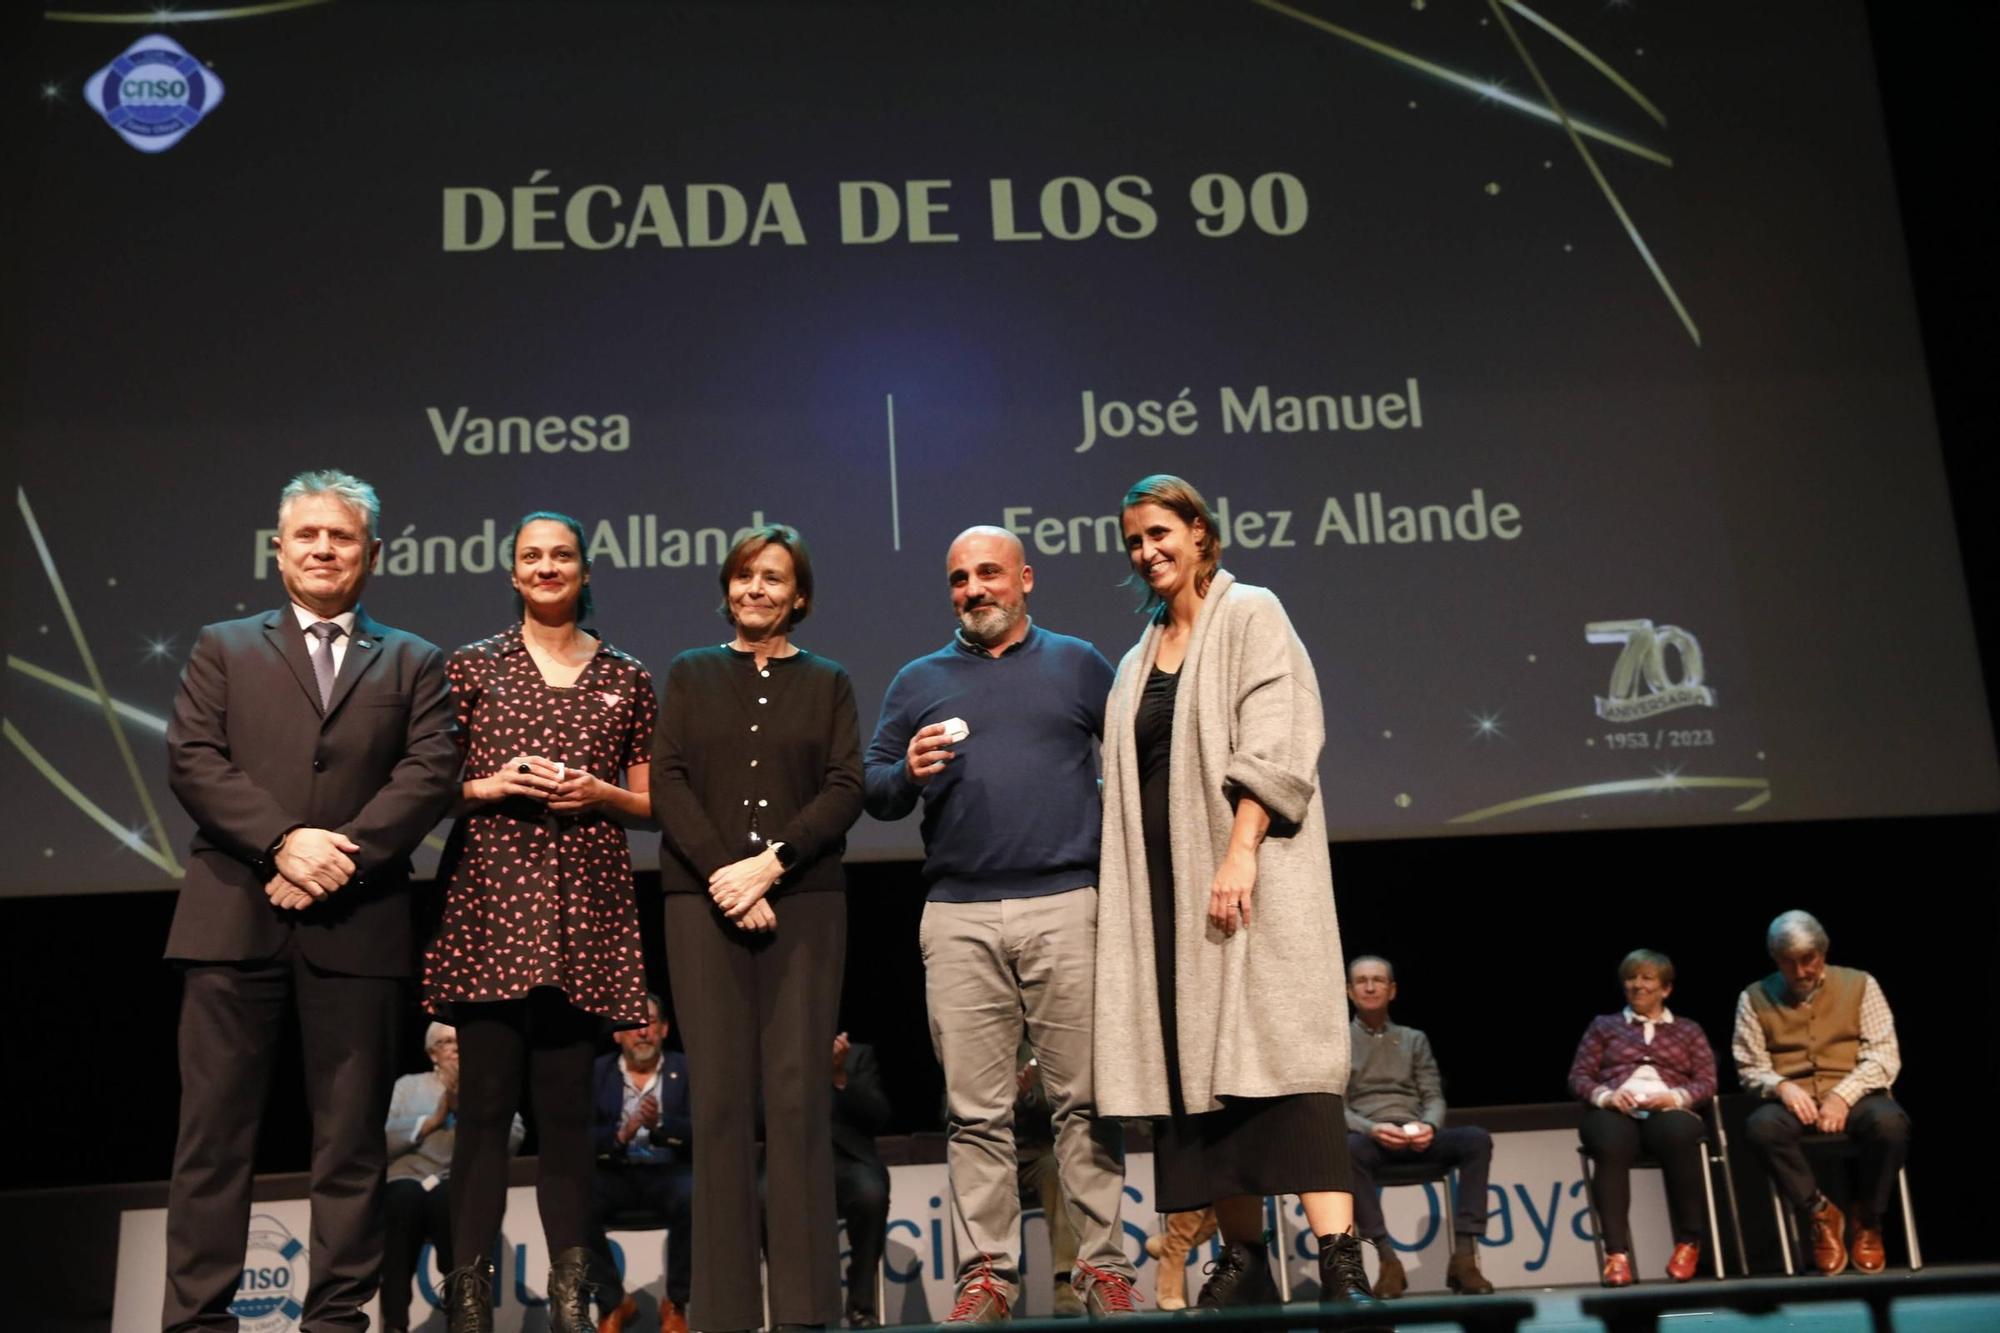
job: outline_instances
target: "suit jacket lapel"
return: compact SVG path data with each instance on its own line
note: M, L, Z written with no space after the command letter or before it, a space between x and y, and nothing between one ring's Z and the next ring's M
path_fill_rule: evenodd
M318 686L303 633L299 628L295 617L288 607L267 617L264 626L264 634L292 671L315 712L320 711Z
M381 627L370 619L365 612L357 608L353 632L334 684L326 714L329 718L337 712L360 676L371 668L380 657Z

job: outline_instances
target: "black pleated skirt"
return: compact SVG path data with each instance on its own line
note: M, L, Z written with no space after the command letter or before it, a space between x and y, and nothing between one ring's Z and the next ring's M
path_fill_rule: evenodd
M1226 1098L1220 1110L1189 1116L1182 1102L1175 979L1174 892L1168 824L1168 755L1179 676L1154 669L1147 682L1136 719L1143 824L1154 929L1155 965L1172 1115L1154 1119L1156 1208L1164 1212L1196 1211L1220 1198L1351 1190L1343 1099L1336 1094L1306 1093L1267 1098Z

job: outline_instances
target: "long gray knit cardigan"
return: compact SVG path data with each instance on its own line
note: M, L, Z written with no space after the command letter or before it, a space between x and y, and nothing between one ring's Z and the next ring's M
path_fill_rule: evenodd
M1190 1114L1216 1110L1223 1096L1262 1097L1311 1092L1344 1094L1349 1068L1349 1033L1324 813L1316 774L1325 731L1316 678L1307 654L1275 595L1217 570L1197 618L1180 675L1169 774L1170 834L1175 886L1176 1004L1183 1101ZM1097 1110L1111 1116L1166 1115L1169 1109L1133 719L1163 631L1154 624L1122 659L1108 705L1104 745L1106 770L1097 946L1094 1067ZM1247 793L1272 814L1272 830L1260 850L1249 926L1227 939L1206 920L1210 885L1231 833L1236 799Z

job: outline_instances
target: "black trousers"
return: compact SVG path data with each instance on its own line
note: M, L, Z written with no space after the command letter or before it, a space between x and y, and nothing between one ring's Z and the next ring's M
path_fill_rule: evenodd
M539 1140L537 1199L549 1256L591 1244L590 1201L594 1166L592 1068L603 1019L571 1006L562 991L538 987L527 999L452 1005L461 1055L457 1123L449 1185L453 1225L452 1253L468 1261L491 1250L504 1213L513 1119L519 1107L525 1073Z
M421 1180L407 1177L389 1181L384 1195L385 1243L381 1274L380 1314L383 1333L401 1333L410 1327L409 1311L418 1258L426 1239L435 1247L439 1269L447 1272L453 1267L450 1246L450 1215L448 1190L442 1185L426 1190Z
M877 1271L884 1253L891 1178L880 1161L864 1162L837 1152L834 1158L834 1184L837 1213L846 1227L850 1247L846 1275L848 1311L877 1315Z
M1849 1112L1845 1133L1860 1146L1858 1173L1853 1201L1854 1221L1859 1226L1879 1227L1887 1211L1897 1175L1907 1159L1910 1127L1908 1115L1885 1091L1865 1095ZM1765 1164L1780 1192L1795 1208L1804 1209L1817 1193L1817 1184L1805 1151L1805 1141L1819 1131L1805 1127L1781 1102L1772 1101L1750 1114L1745 1133Z
M689 1061L694 1153L694 1278L689 1320L696 1329L758 1329L764 1322L759 1276L757 1106L762 1092L770 1182L769 1241L770 1319L778 1324L832 1324L840 1317L831 1135L831 1058L845 957L847 909L842 893L812 892L778 899L776 931L754 935L736 928L705 896L673 892L666 896L666 940L673 1000Z
M633 1163L618 1165L599 1163L594 1174L592 1249L608 1263L610 1250L604 1222L613 1214L643 1211L663 1220L667 1229L667 1269L665 1287L667 1298L685 1310L689 1302L693 1269L692 1228L693 1170L687 1162L651 1164ZM608 1311L622 1300L622 1287L614 1270L599 1274L608 1285L599 1302Z
M1707 1233L1705 1197L1703 1186L1705 1127L1701 1116L1688 1110L1654 1112L1642 1121L1610 1108L1592 1107L1586 1111L1579 1131L1582 1145L1594 1163L1592 1196L1607 1253L1632 1253L1633 1243L1629 1217L1631 1196L1630 1173L1644 1150L1661 1163L1674 1242L1700 1242Z
M180 1120L168 1200L167 1277L162 1317L165 1333L238 1328L229 1308L237 1296L249 1230L254 1152L275 1053L286 1036L286 1017L296 1007L312 1128L309 1269L299 1326L303 1333L366 1329L362 1308L375 1293L383 1246L381 1208L387 1148L383 1133L393 1079L390 1072L405 986L399 978L349 976L322 971L304 960L294 938L278 956L261 962L197 964L186 966L179 1026Z

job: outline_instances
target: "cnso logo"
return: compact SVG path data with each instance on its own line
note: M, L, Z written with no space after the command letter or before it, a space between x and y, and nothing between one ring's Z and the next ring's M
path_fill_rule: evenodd
M298 1326L307 1279L306 1247L279 1219L261 1213L251 1219L243 1268L236 1297L229 1306L229 1313L236 1317L241 1333L286 1333Z
M84 98L128 144L143 152L157 153L172 147L220 103L223 93L222 81L171 38L156 34L140 38L85 83Z

